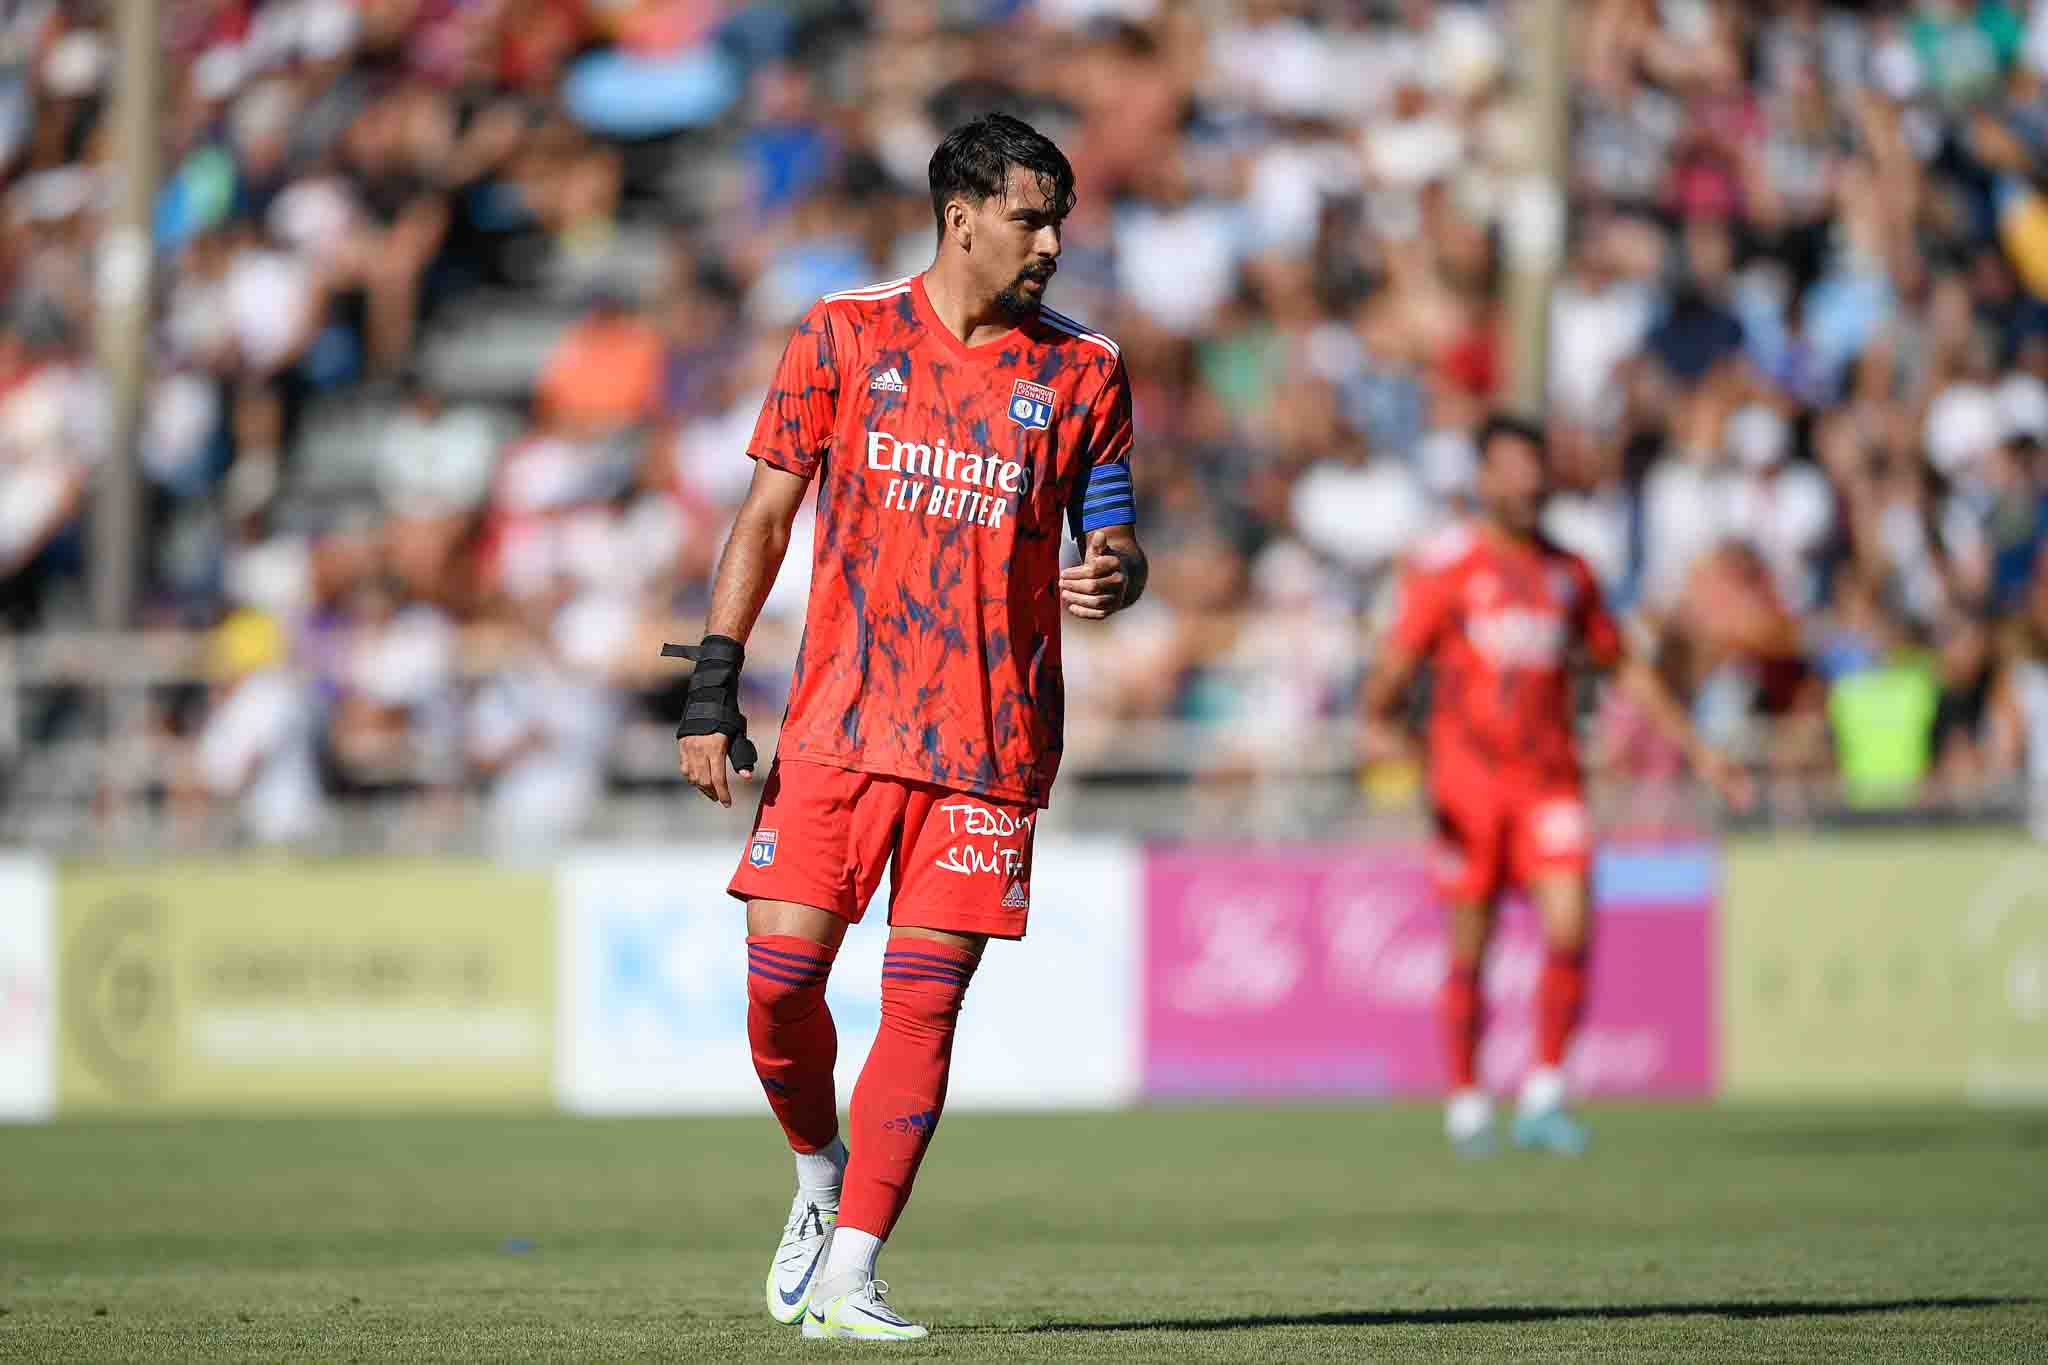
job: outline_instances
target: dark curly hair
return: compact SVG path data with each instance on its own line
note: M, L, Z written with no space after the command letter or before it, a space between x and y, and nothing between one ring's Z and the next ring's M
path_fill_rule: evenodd
M939 145L928 164L933 212L943 233L945 206L956 197L976 203L1004 195L1010 167L1020 167L1035 175L1054 213L1064 217L1075 201L1074 172L1069 160L1051 140L1020 119L1000 113L990 113L954 128Z

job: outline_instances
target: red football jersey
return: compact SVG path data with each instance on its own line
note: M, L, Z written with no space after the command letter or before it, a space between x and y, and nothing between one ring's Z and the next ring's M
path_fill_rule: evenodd
M1058 574L1063 523L1076 531L1132 522L1130 395L1117 347L1107 339L1044 307L997 341L970 348L937 320L918 277L826 297L809 311L788 346L748 448L751 457L818 481L815 562L806 623L780 743L780 754L992 796L1045 805L1062 750L1063 711Z
M1544 543L1523 547L1497 540L1473 523L1448 529L1421 546L1406 571L1392 645L1434 664L1435 682L1430 729L1431 778L1437 789L1466 782L1554 784L1579 778L1571 710L1570 665L1575 652L1604 667L1620 659L1621 637L1591 571L1580 557Z

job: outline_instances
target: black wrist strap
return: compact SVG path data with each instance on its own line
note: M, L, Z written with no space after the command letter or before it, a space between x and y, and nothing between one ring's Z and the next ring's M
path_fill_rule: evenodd
M706 635L696 647L664 643L661 656L691 659L696 665L686 688L684 712L677 730L678 738L722 733L730 739L729 756L736 770L751 770L758 762L758 751L746 734L746 720L739 707L738 687L745 651L740 641L721 635Z

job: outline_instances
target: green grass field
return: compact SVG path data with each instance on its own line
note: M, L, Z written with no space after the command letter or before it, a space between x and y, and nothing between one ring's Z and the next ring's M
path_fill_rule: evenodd
M899 1306L936 1329L923 1348L846 1347L803 1341L762 1314L759 1285L788 1200L788 1166L767 1118L727 1121L393 1120L74 1125L0 1130L0 1356L39 1359L754 1359L883 1350L968 1360L1666 1359L1671 1360L2048 1360L2048 1115L1926 1110L1596 1109L1596 1151L1581 1161L1513 1155L1467 1164L1442 1152L1430 1109L1162 1110L1120 1116L949 1116L884 1270Z

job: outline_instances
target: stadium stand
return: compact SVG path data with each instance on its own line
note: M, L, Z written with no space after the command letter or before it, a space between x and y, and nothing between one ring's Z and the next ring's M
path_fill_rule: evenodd
M1071 150L1081 178L1053 302L1120 340L1138 397L1140 518L1155 561L1151 598L1101 629L1068 631L1071 795L1056 816L1090 826L1320 830L1413 798L1412 771L1355 771L1354 696L1404 550L1461 511L1475 426L1506 382L1499 224L1524 145L1505 7L1491 4L936 0L741 5L708 0L178 0L167 5L166 181L155 213L158 307L141 458L148 490L144 605L132 637L88 634L84 518L112 439L90 347L110 181L111 4L26 2L0 8L0 834L54 848L92 843L547 841L726 819L679 801L669 736L680 695L654 656L661 638L690 638L726 521L746 483L745 436L791 323L815 296L920 269L931 253L924 158L952 121L994 107L1031 117ZM1589 0L1575 36L1569 260L1552 302L1548 406L1562 480L1548 531L1589 558L1708 732L1766 777L1763 819L2014 819L2048 776L2048 102L2048 4ZM1633 820L1696 818L1672 756L1621 700L1587 701L1608 776ZM754 714L777 714L806 580L801 539L751 652Z

